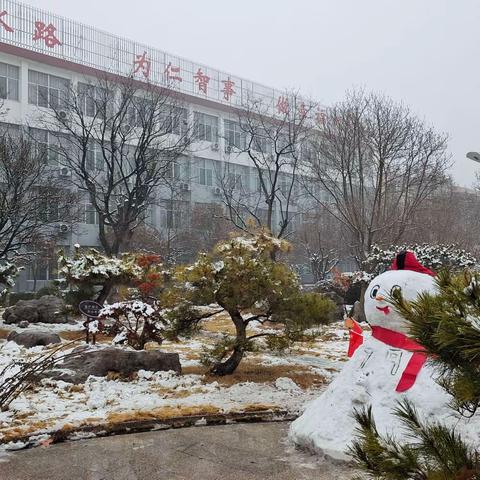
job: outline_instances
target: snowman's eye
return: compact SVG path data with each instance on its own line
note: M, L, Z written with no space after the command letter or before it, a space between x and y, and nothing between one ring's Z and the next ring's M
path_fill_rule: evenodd
M401 288L399 285L395 285L391 288L390 295L393 296L396 294L401 294L402 289Z
M373 287L372 288L370 292L370 297L374 300L381 286L377 285Z

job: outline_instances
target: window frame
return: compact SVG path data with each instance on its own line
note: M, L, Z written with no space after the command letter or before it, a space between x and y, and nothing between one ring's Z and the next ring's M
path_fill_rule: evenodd
M0 74L0 81L5 78L5 96L3 96L0 87L0 98L6 100L19 101L20 95L20 67L15 65L9 64L5 62L0 62L0 68L4 66L6 69L6 75ZM12 96L10 94L12 90L11 87L11 83L15 83L15 87L16 95ZM11 75L10 73L12 69L16 71L16 77Z

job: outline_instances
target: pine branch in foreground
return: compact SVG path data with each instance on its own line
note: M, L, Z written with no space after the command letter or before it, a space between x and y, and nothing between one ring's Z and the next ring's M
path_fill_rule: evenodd
M419 417L413 405L409 401L399 402L393 413L400 420L404 427L407 440L401 443L390 437L380 435L377 429L371 408L355 410L354 417L358 425L357 430L357 437L349 449L349 453L353 457L356 467L365 473L357 479L364 478L380 480L480 480L480 452L464 443L459 435L453 430L441 424L424 422Z

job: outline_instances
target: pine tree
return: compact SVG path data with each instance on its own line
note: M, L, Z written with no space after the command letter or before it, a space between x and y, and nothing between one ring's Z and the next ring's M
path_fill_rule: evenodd
M302 292L296 274L285 263L273 260L274 254L287 251L290 245L263 232L255 235L241 236L218 243L209 254L201 254L193 265L178 268L173 279L173 286L163 294L162 304L173 307L170 316L172 321L178 320L178 332L192 331L201 319L198 308L215 304L230 317L235 329L235 335L226 334L204 357L205 363L209 364L211 374L224 375L233 373L247 353L258 349L281 350L302 339L311 339L316 333L310 329L332 320L335 306L329 299L318 293ZM251 330L253 322L263 325L267 323L272 328Z
M480 415L480 303L480 274L467 271L456 275L443 270L437 277L438 294L423 293L414 301L408 302L403 299L400 292L393 293L391 301L395 307L409 323L410 336L425 347L439 373L439 383L452 397L451 408L466 416ZM413 404L403 401L393 412L405 426L409 441L402 443L392 438L384 438L378 433L371 409L358 410L354 412L358 433L350 449L357 466L366 473L367 478L391 480L480 480L480 451L464 442L458 433L441 424L424 422L418 415Z

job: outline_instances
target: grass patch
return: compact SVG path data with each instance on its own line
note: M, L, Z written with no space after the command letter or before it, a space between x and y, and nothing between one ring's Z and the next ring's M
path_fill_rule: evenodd
M199 366L187 366L183 368L183 374L192 374L203 375L203 380L207 383L217 382L223 386L231 386L240 383L250 382L259 383L272 383L280 377L287 377L294 381L299 387L305 390L323 385L326 381L325 377L315 372L308 367L289 365L266 365L248 362L242 362L233 374L221 377L208 374L205 367Z
M0 328L0 339L6 339L12 330L4 329L5 328Z
M107 415L106 424L108 425L133 421L158 420L164 420L177 417L183 417L203 415L212 415L221 413L220 409L211 405L198 405L194 406L171 406L163 407L146 411L144 410L121 412L113 412Z
M86 336L84 331L61 331L57 333L61 338L68 341L77 340L79 339L85 341ZM110 343L113 338L112 336L107 335L100 333L96 333L96 343Z
M9 428L0 430L0 437L1 441L5 443L15 441L30 434L38 433L40 431L45 430L52 425L52 421L42 420L31 423L26 426L9 427Z

